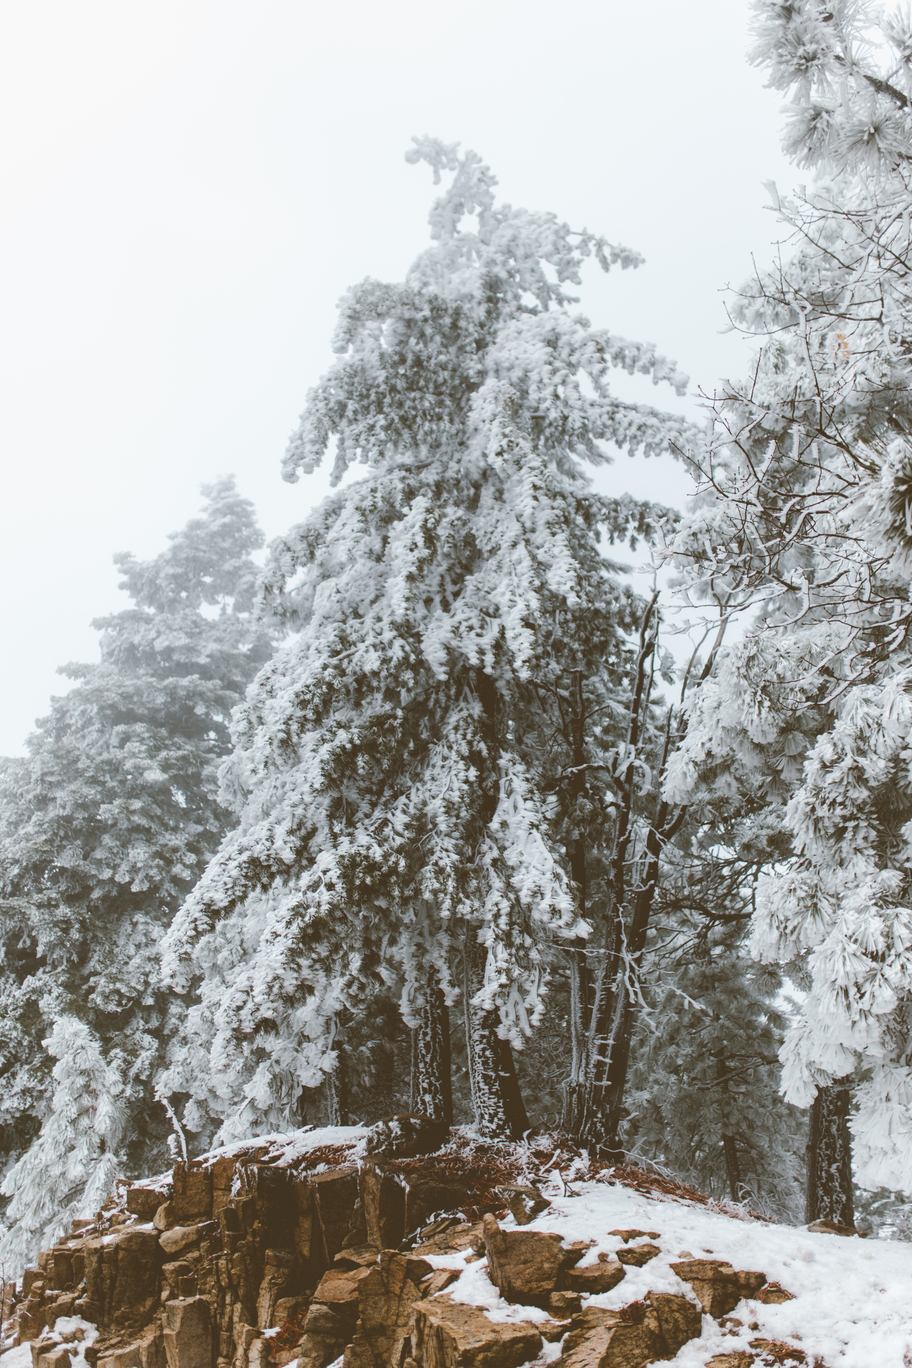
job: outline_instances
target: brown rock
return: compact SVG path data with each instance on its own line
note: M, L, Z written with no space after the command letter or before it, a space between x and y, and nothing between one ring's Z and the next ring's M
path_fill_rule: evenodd
M422 1238L412 1251L414 1256L419 1257L459 1252L479 1246L484 1250L483 1227L482 1222L448 1224L442 1229L437 1229L440 1223L434 1222L434 1233L422 1232Z
M523 1185L506 1185L499 1189L518 1225L525 1225L548 1208L551 1204L536 1187Z
M579 1313L581 1309L581 1296L579 1292L565 1290L554 1292L550 1295L547 1308L553 1316L560 1318L568 1318Z
M232 1155L222 1155L211 1164L210 1169L212 1188L212 1218L217 1219L221 1211L231 1197L236 1168L236 1158Z
M58 1345L33 1357L34 1368L69 1368L71 1361L71 1352L65 1345Z
M406 1235L406 1191L395 1172L377 1163L368 1161L361 1166L358 1183L366 1238L364 1242L382 1249L397 1249Z
M84 1244L86 1291L84 1314L97 1325L103 1334L121 1330L145 1323L159 1302L161 1255L158 1236L154 1231L126 1229L96 1240L89 1240Z
M433 1153L440 1149L449 1137L449 1124L417 1113L402 1113L384 1119L369 1128L364 1143L365 1153L386 1158L406 1158Z
M442 1268L434 1271L421 1285L421 1292L423 1297L432 1297L444 1291L459 1279L460 1274L458 1270Z
M274 1312L279 1299L289 1295L295 1288L296 1261L292 1251L271 1249L266 1251L264 1272L257 1296L257 1324L260 1331L275 1326Z
M335 1257L334 1266L343 1268L348 1267L352 1268L369 1266L377 1262L380 1252L378 1247L371 1245L364 1245L355 1247L344 1247Z
M135 1185L127 1188L125 1203L127 1211L139 1217L144 1221L151 1221L164 1199L164 1195L161 1190L140 1185Z
M652 1240L656 1240L660 1238L660 1232L641 1230L632 1228L630 1229L618 1229L609 1231L608 1234L619 1238L625 1243L629 1243L631 1240L643 1238Z
M686 1298L678 1295L649 1293L649 1301L657 1314L659 1335L668 1358L674 1358L685 1343L702 1335L702 1318L700 1309Z
M468 1206L475 1205L478 1199L477 1190L464 1181L441 1181L434 1179L418 1179L410 1181L406 1194L406 1229L412 1231L425 1227L434 1217L454 1224L462 1221L461 1211Z
M22 1279L22 1294L23 1300L28 1300L32 1292L33 1287L38 1283L43 1283L43 1275L38 1269L27 1269L23 1272Z
M176 1224L173 1205L169 1199L158 1207L152 1219L154 1228L160 1232L166 1231Z
M754 1355L744 1351L737 1351L730 1353L717 1355L707 1362L706 1368L750 1368L756 1361Z
M567 1271L565 1279L568 1288L577 1293L595 1294L609 1291L625 1277L625 1271L623 1265L615 1259L575 1268Z
M808 1231L816 1233L827 1233L847 1237L860 1235L855 1227L823 1218L810 1223L807 1227Z
M617 1259L623 1264L630 1266L641 1267L661 1253L659 1246L649 1243L645 1243L628 1248L624 1248L617 1251Z
M213 1368L213 1334L209 1304L205 1299L197 1297L169 1301L165 1305L165 1319L163 1338L168 1368Z
M299 1358L300 1368L324 1368L338 1358L346 1346L346 1340L309 1333L304 1336L301 1344Z
M137 1337L125 1342L121 1339L106 1342L98 1341L93 1345L87 1346L85 1351L87 1362L91 1364L95 1361L99 1368L167 1368L161 1327L157 1324L147 1326Z
M765 1274L750 1272L736 1272L727 1261L703 1259L674 1263L670 1267L681 1279L692 1287L705 1312L717 1319L731 1312L743 1297L753 1295L766 1281Z
M756 1300L764 1304L781 1304L794 1299L794 1295L787 1291L777 1282L770 1282L754 1294Z
M198 1225L191 1226L176 1226L161 1233L157 1239L161 1248L167 1256L172 1259L199 1243L202 1237L202 1233Z
M542 1338L535 1324L523 1322L493 1322L477 1307L450 1301L446 1296L419 1303L415 1310L414 1358L426 1368L514 1368L536 1357L542 1346Z
M429 1282L436 1275L431 1265L421 1258L386 1250L381 1253L378 1264L360 1271L365 1275L358 1288L358 1318L355 1336L346 1352L344 1368L396 1368L404 1356L411 1337L415 1304L426 1296Z
M603 1321L572 1331L566 1339L560 1361L561 1368L643 1368L664 1353L659 1333L656 1313L652 1311L645 1315L642 1320L627 1323L621 1319L622 1313L611 1313Z
M55 1298L52 1304L47 1308L46 1321L48 1328L53 1328L58 1319L70 1316L74 1314L77 1296L74 1291Z
M559 1234L525 1231L503 1232L494 1216L486 1215L482 1226L489 1267L489 1277L507 1301L524 1304L546 1304L552 1292L560 1289L565 1269L572 1253L564 1248ZM581 1258L584 1249L576 1256Z
M211 1170L197 1161L179 1161L174 1164L172 1203L175 1221L179 1225L191 1225L212 1219L213 1209L213 1180Z
M370 1267L361 1267L353 1269L332 1268L323 1276L314 1293L313 1306L320 1305L328 1307L340 1320L345 1322L353 1332L358 1314L359 1290L365 1278L369 1277L372 1271Z
M310 1180L321 1239L323 1267L328 1267L342 1246L350 1225L352 1213L358 1196L358 1174L355 1166L348 1166L317 1174Z

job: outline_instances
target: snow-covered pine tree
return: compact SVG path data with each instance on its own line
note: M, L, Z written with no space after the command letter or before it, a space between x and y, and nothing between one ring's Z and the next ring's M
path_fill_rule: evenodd
M567 852L565 752L548 727L545 700L569 698L575 674L629 700L636 668L635 628L644 610L602 554L601 539L647 533L662 511L592 493L581 467L606 462L611 444L650 456L683 441L685 423L612 396L607 379L615 366L682 387L685 379L650 347L617 337L571 312L565 283L577 282L584 257L629 267L638 258L552 216L495 203L493 176L476 155L424 138L408 156L454 177L431 211L432 246L417 259L402 285L366 280L344 296L334 344L340 360L314 390L285 460L286 479L314 469L333 443L336 481L358 460L369 469L273 547L264 578L267 605L300 635L259 675L235 721L235 752L225 774L226 800L235 803L239 822L176 919L168 938L167 973L184 989L197 962L208 967L202 993L218 1000L215 1035L205 1064L215 1087L247 1068L241 1104L293 1119L300 1089L334 1067L339 1021L362 1006L373 984L401 987L403 1015L417 1033L415 1102L438 1116L447 1111L437 1060L445 1057L446 1007L464 990L476 1125L487 1135L517 1134L526 1124L511 1054L541 1014L554 953L587 937Z
M69 1229L73 1218L91 1218L114 1189L126 1117L122 1081L105 1061L97 1039L84 1023L71 1016L60 1016L43 1044L48 1055L56 1060L51 1073L50 1101L38 1138L5 1176L0 1191L10 1199L5 1220L12 1223L0 1241L0 1264L7 1269L20 1270Z
M792 761L806 760L785 814L796 858L775 877L760 882L754 942L758 955L803 964L810 988L784 1054L786 1096L808 1107L834 1117L832 1154L839 1153L840 1110L820 1094L860 1071L854 1122L860 1180L897 1187L912 1184L912 1079L908 1049L912 980L907 824L912 816L908 754L910 690L909 601L912 390L909 268L912 197L912 28L907 14L886 18L870 4L759 1L755 59L769 69L772 84L792 93L786 146L820 176L814 190L775 203L797 242L793 254L745 288L735 319L765 342L754 375L722 396L704 466L707 499L678 544L702 589L727 613L761 601L763 627L805 655L793 678ZM768 652L769 681L756 692L741 750L765 747L782 732L778 722L764 730L787 682ZM812 1189L820 1215L850 1210L845 1156L817 1167ZM697 704L685 747L704 762L719 750L712 733L729 703L707 697ZM679 795L691 791L679 773L672 780Z
M102 634L99 664L66 667L64 673L76 681L39 722L25 757L4 762L0 808L0 913L3 919L3 993L0 1002L0 1041L4 1086L0 1103L6 1154L15 1158L49 1117L66 1163L65 1114L54 1112L48 1074L68 1069L64 1045L90 1040L117 1083L119 1102L129 1119L119 1159L136 1167L157 1161L168 1129L165 1114L153 1098L154 1076L187 1008L160 987L158 945L164 929L218 843L228 817L218 803L216 770L227 748L229 715L269 651L270 634L254 622L252 610L257 570L250 554L262 543L251 506L226 478L207 488L204 512L171 537L169 548L148 562L124 554L115 558L134 606L96 623ZM44 1218L29 1215L21 1197L15 1207L26 1243ZM62 1051L57 1064L41 1044L46 1036ZM46 1164L48 1142L36 1139Z

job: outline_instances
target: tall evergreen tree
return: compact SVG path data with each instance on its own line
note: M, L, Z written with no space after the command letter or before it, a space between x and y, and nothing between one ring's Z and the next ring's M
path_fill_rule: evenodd
M759 605L753 628L774 638L765 650L752 641L732 650L727 668L763 660L767 673L741 702L708 693L696 704L680 765L720 760L719 722L741 709L741 755L754 763L788 732L792 778L782 815L795 857L758 885L755 953L802 966L809 989L783 1051L786 1097L815 1111L810 1155L811 1189L817 1215L850 1210L844 1105L828 1102L855 1078L857 1161L862 1182L901 1187L912 1173L912 1090L908 1042L912 991L908 863L910 698L909 603L912 376L909 360L912 331L908 275L912 194L912 32L907 15L886 18L868 4L758 0L756 60L768 69L771 84L791 93L786 148L819 175L815 187L797 197L774 199L794 237L795 250L744 288L734 319L764 343L754 372L742 386L728 385L716 406L714 431L702 459L706 497L677 544L692 568L691 586L726 616ZM671 782L678 795L691 791L679 767ZM775 657L781 651L793 666L790 678Z
M118 1102L129 1121L117 1159L137 1166L152 1161L166 1129L164 1111L153 1100L154 1079L185 1007L159 985L159 943L165 928L223 834L227 815L217 799L217 767L228 746L228 717L270 649L270 635L252 617L257 568L250 555L262 542L250 502L239 497L230 478L205 488L206 505L159 556L145 563L125 554L115 558L134 606L99 621L101 657L97 664L64 668L74 685L39 723L24 758L5 762L0 807L0 911L3 915L5 988L0 1014L0 1045L5 1086L0 1104L7 1153L18 1154L45 1120L58 1140L60 1165L68 1163L59 1098L50 1074L66 1070L65 1041L89 1039L116 1086ZM41 1044L45 1036L63 1051L56 1064ZM52 1188L48 1139L37 1138ZM62 1036L61 1019L73 1027Z
M600 542L650 533L662 510L592 493L581 466L607 461L610 444L651 455L683 440L686 424L611 395L607 378L615 366L682 387L684 379L650 347L623 340L571 313L565 288L590 254L604 267L636 264L635 255L544 215L495 203L493 176L476 155L424 139L410 155L454 176L431 212L432 244L397 286L366 280L344 298L334 344L340 360L314 390L285 460L286 479L315 468L334 442L336 480L357 460L369 468L272 549L265 577L266 601L300 636L260 674L238 716L225 788L239 821L179 915L168 938L167 970L182 989L200 957L212 971L202 991L220 999L207 1070L215 1085L247 1060L246 1097L292 1109L301 1084L334 1067L345 1011L357 1011L374 985L401 987L403 1014L416 1033L416 1096L427 1110L445 1116L448 1102L434 1063L445 1055L446 1007L464 992L475 1121L485 1135L518 1134L527 1124L511 1055L544 1011L551 962L590 934L567 849L593 795L571 793L571 762L549 712L570 698L575 677L600 678L605 693L629 700L637 667L635 632L644 610L602 554ZM262 928L248 953L238 949L251 923Z

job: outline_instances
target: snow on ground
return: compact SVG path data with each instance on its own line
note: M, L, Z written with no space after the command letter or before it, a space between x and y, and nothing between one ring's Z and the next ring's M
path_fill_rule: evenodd
M576 1184L576 1196L552 1197L552 1206L526 1228L562 1233L566 1242L583 1239L596 1241L583 1263L596 1262L599 1250L613 1252L623 1244L607 1232L620 1227L659 1231L662 1253L642 1268L628 1267L625 1278L609 1293L590 1297L589 1305L617 1308L644 1297L648 1291L693 1295L669 1267L682 1257L727 1259L736 1269L761 1271L794 1294L794 1301L768 1306L748 1299L730 1313L745 1323L737 1335L725 1335L716 1321L704 1315L702 1337L685 1346L673 1361L677 1368L701 1368L714 1355L749 1348L749 1341L759 1336L795 1342L806 1352L809 1366L817 1356L829 1368L907 1368L912 1362L912 1244L810 1233L806 1229L735 1218L693 1204L650 1198L619 1185L598 1182ZM542 1319L538 1309L508 1306L488 1280L483 1262L471 1263L447 1293L454 1298L483 1306L492 1319ZM434 1259L433 1263L458 1267L459 1257ZM516 1228L511 1217L501 1223L504 1229Z

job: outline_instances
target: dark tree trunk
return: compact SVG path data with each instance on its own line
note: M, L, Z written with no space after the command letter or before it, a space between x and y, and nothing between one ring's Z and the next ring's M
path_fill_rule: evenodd
M742 1198L741 1190L742 1180L737 1144L735 1137L730 1134L723 1134L722 1139L724 1160L728 1185L731 1197L734 1202L740 1202Z
M479 1009L471 1001L483 986L488 950L477 941L477 927L467 925L464 947L464 998L469 1071L475 1123L478 1132L486 1137L519 1139L529 1127L510 1044L498 1036L499 1012ZM489 776L479 804L480 834L481 842L496 812L498 799L498 780L490 771L490 760L498 751L497 722L498 698L495 682L484 670L475 671L475 691L483 713L482 733L486 755L479 755L479 772Z
M807 1156L806 1218L809 1222L824 1218L848 1226L854 1226L854 1214L851 1157L851 1139L848 1123L851 1095L848 1079L819 1088L811 1108Z
M412 1111L453 1124L451 1057L449 1010L439 983L437 972L432 968L426 976L424 998L417 1012L418 1023L412 1034L410 1105Z
M336 1048L337 1061L334 1070L326 1075L325 1084L327 1115L327 1124L337 1126L349 1125L349 1116L350 1098L347 1057L344 1045L337 1043Z
M520 1139L528 1128L528 1121L519 1085L510 1043L498 1036L499 1015L497 1011L485 1011L472 1004L472 999L482 986L487 959L487 948L478 943L475 928L471 926L467 928L464 959L465 1012L468 1056L473 1107L476 1128L484 1137Z

